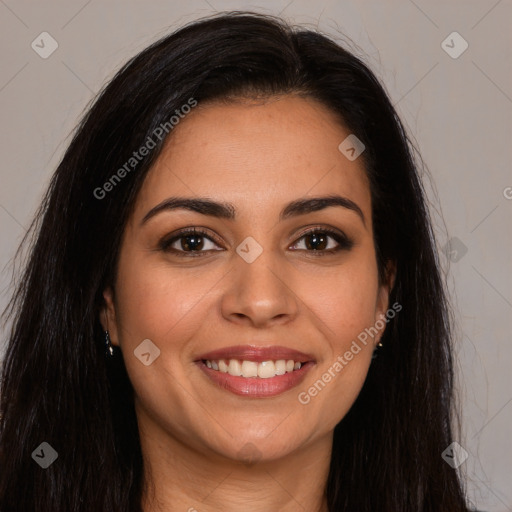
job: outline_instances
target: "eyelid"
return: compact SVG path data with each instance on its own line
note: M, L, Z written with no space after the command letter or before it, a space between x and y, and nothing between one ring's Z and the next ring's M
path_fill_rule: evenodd
M344 238L349 239L349 238L341 229L323 225L308 225L302 229L299 233L294 235L298 240L304 236L313 232L317 232L332 233Z

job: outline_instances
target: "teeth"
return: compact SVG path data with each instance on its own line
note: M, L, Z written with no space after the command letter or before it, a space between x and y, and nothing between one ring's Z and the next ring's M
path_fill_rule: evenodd
M242 371L241 375L245 377L257 377L258 375L258 363L252 361L248 361L246 360L242 362L241 369Z
M265 361L258 364L258 377L263 378L269 378L274 377L276 373L275 369L275 365L273 361Z
M303 364L299 361L290 360L264 361L259 363L247 360L240 361L236 359L228 360L206 360L205 363L207 367L224 373L228 373L233 376L241 376L247 378L269 378L291 372L295 370L299 370Z
M239 361L232 358L229 362L228 368L228 372L230 375L237 376L241 376L242 374L242 370L241 365Z
M276 375L282 375L286 373L286 361L284 360L277 360L275 364Z

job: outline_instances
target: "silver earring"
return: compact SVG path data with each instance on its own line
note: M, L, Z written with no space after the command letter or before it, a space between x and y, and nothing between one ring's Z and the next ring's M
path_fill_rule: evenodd
M111 342L108 330L106 330L105 333L105 339L106 351L106 355L112 357L114 354L114 348Z

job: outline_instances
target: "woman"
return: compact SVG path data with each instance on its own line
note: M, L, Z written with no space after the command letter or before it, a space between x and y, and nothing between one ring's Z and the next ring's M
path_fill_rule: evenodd
M103 91L82 122L53 178L33 228L37 232L27 267L9 309L14 321L3 370L0 447L0 511L297 511L467 511L459 475L440 455L456 439L452 427L452 362L448 314L426 202L406 134L380 83L361 61L322 34L286 26L281 20L250 13L229 13L192 23L149 47L125 65Z

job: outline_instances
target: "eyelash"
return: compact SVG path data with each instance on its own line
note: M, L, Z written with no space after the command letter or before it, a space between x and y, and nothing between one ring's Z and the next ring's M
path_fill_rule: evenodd
M343 250L350 250L355 243L343 233L328 228L318 227L314 227L301 234L297 240L293 245L297 245L300 240L309 235L316 234L323 234L332 238L338 243L338 247L333 249L316 250L298 249L307 252L315 257L332 255ZM171 252L181 257L201 257L212 250L202 251L190 251L178 250L170 247L174 242L186 237L193 235L204 237L218 245L222 245L208 232L201 228L186 228L169 238L165 238L160 241L159 246L160 250L167 252Z

